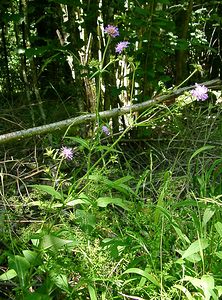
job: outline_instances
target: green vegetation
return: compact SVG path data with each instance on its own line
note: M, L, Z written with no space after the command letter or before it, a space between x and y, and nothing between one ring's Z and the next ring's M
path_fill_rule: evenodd
M216 1L175 1L171 0L151 1L85 1L59 0L45 1L10 0L0 2L2 46L0 50L0 58L3 66L0 72L2 114L0 132L1 159L0 164L0 300L58 300L67 299L112 300L116 299L157 300L218 300L222 298L222 138L221 116L222 112L221 77L221 3ZM51 123L66 119L67 124L52 130L47 130ZM3 134L20 130L20 136L14 133L14 141L8 143ZM70 121L72 116L86 116L84 125ZM150 99L149 105L139 109L135 106ZM29 129L36 133L25 136L23 129ZM44 133L34 130L40 125L45 127ZM115 108L114 113L108 116L103 113ZM129 109L120 114L118 107Z

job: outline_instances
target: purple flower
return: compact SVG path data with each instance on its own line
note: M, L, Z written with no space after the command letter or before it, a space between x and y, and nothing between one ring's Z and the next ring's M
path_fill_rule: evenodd
M114 38L118 36L119 36L119 29L116 27L112 25L109 25L104 29L105 33L106 33L110 36Z
M207 95L208 89L208 88L203 85L202 86L196 83L195 84L195 89L191 90L191 92L192 96L196 98L198 100L200 100L205 101L208 97L208 93Z
M107 136L110 135L110 132L107 126L103 125L102 128L103 134L104 132Z
M128 47L129 43L128 41L121 41L123 42L119 42L116 46L115 51L119 54L121 54L124 49Z
M61 152L61 156L66 159L68 160L72 160L73 158L73 150L70 148L66 147L62 147Z

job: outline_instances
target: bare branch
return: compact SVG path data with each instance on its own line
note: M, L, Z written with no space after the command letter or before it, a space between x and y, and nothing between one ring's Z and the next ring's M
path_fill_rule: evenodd
M49 124L36 127L18 131L1 135L0 136L0 144L1 144L34 136L44 134L58 130L61 130L69 127L70 126L75 126L84 123L91 122L96 120L96 113L93 113L80 116ZM132 105L131 107L127 106L106 111L103 111L99 113L101 119L108 119L115 116L120 116L131 112L135 112L147 109L151 105L156 103L160 103L168 100L176 98L184 92L194 88L194 85L189 87L185 87L171 92L169 94L160 96L142 103ZM202 83L209 88L216 88L221 87L221 80L216 79L211 81L206 82Z

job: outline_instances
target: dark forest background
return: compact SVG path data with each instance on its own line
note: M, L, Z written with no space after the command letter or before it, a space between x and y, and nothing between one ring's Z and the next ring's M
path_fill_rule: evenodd
M221 46L222 32L221 28L222 10L221 1L192 0L188 1L168 0L152 0L148 1L140 0L126 1L104 0L94 1L87 0L2 0L0 4L0 34L1 38L0 51L0 77L1 133L27 128L60 120L88 112L95 112L95 100L96 86L95 79L90 79L97 66L106 45L107 38L104 34L104 28L109 24L117 26L121 35L115 39L115 43L121 40L126 40L131 42L126 55L109 67L108 72L103 75L103 90L101 110L106 110L129 103L130 93L129 87L132 83L133 66L135 69L135 79L133 83L135 92L134 103L138 103L146 100L171 86L178 85L192 73L196 64L202 65L202 71L195 74L188 83L192 83L221 77ZM112 41L105 58L107 63L111 58L116 56L114 49L114 42Z

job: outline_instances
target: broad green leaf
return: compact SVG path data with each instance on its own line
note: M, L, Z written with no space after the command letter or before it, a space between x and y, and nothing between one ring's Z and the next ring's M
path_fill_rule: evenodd
M205 249L209 246L207 239L200 239L194 242L189 246L187 250L186 249L182 256L183 259L187 258L192 255Z
M215 212L216 211L211 208L206 208L206 209L203 216L202 226L204 227L213 216Z
M95 288L90 285L88 285L88 288L90 296L90 300L97 300L98 299L96 293Z
M95 227L96 223L96 216L93 214L89 212L84 209L77 209L76 212L75 216L76 218L77 223L80 224L80 225L85 227L86 226Z
M221 295L222 297L222 286L216 286L215 289L217 289L219 298L219 300Z
M38 254L36 252L28 250L24 250L22 251L24 256L28 262L32 265L36 265L37 262L37 265L40 260L38 257Z
M73 243L73 240L68 240L62 239L51 234L47 235L45 235L42 240L41 245L44 250L50 248L55 251L59 249L65 245L71 243Z
M197 262L201 261L201 257L199 253L195 253L193 254L188 257L186 257L187 260L193 263L197 263Z
M46 185L31 185L31 187L32 187L39 190L47 193L56 199L60 199L59 200L63 199L63 197L59 192L54 189L54 187Z
M25 284L25 278L30 267L30 264L26 258L18 255L14 255L16 256L9 257L9 265L10 269L14 269L18 276L21 280L21 283L23 287Z
M131 269L127 269L124 273L123 271L123 274L136 274L142 276L146 278L150 281L155 285L158 287L161 287L161 285L155 277L147 272L138 268L129 268Z
M202 290L204 294L204 299L206 300L210 300L211 298L211 296L214 300L218 300L218 298L214 292L213 290L215 287L214 279L212 276L208 275L203 275L201 278L201 279L189 276L185 276L184 280L187 281L189 281L193 286Z
M68 280L66 275L62 274L56 274L52 272L51 271L50 276L51 280L56 286L65 291L68 291L69 289L69 285Z
M90 205L90 202L88 200L84 199L77 199L70 201L67 203L65 204L68 206L73 206L71 207L78 205L79 204L83 204Z
M15 277L17 276L17 274L15 270L13 269L11 269L9 270L4 273L0 275L0 281L5 281L10 280Z
M222 239L222 223L218 221L219 222L215 223L215 226L216 230Z
M127 202L120 198L101 197L97 199L97 205L100 207L106 207L110 204L113 204L122 208L126 210L130 210L129 206Z
M188 300L195 300L195 298L193 298L191 294L187 288L181 285L175 284L177 285L172 286L178 289L184 293Z

